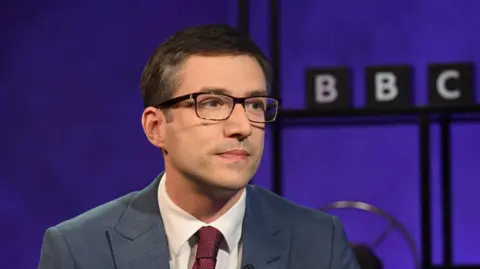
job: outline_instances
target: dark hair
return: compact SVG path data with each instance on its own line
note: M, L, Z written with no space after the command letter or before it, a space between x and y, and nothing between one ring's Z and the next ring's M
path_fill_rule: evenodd
M260 65L269 84L271 78L270 64L266 57L255 43L230 26L221 24L216 24L212 25L204 25L192 27L182 30L174 34L161 44L150 57L143 71L141 79L141 88L143 101L145 107L157 105L173 97L173 93L179 82L178 72L182 65L189 56L194 55L204 55L208 56L225 55L249 55L255 58Z

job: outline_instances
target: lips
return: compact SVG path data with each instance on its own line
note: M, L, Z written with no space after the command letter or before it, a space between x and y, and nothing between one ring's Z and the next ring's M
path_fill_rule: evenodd
M228 150L230 151L223 152L219 155L228 155L245 156L249 156L250 154L245 150Z
M236 161L243 160L247 159L250 155L248 151L239 149L234 149L236 150L230 150L223 152L219 154L218 155L223 158Z

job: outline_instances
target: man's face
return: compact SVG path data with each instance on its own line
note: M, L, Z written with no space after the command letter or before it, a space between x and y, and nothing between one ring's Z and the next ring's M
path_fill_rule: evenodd
M244 187L251 179L258 169L264 146L264 124L251 122L247 117L244 107L240 104L236 104L228 120L214 121L202 119L196 116L193 100L187 100L170 110L172 120L167 123L162 124L164 145L162 146L166 151L165 159L168 169L173 169L204 186L228 190L238 190ZM233 56L192 56L187 59L180 71L180 84L174 93L174 97L210 89L223 89L225 93L235 97L246 97L256 92L263 91L266 95L266 79L260 66L254 58L245 55Z

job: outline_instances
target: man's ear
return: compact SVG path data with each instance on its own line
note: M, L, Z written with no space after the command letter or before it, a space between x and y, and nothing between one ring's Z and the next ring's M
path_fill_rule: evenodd
M150 143L159 148L165 149L165 129L166 119L164 113L159 109L152 107L147 107L142 114L141 121L144 132L146 136Z

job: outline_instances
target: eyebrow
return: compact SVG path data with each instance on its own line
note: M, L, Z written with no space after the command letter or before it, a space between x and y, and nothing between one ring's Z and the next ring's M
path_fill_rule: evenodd
M217 94L221 94L232 95L232 92L226 89L222 88L202 88L201 91L202 92L212 93ZM246 97L250 97L267 96L268 93L267 90L263 89L255 89L257 90L252 90L248 92L247 91Z

